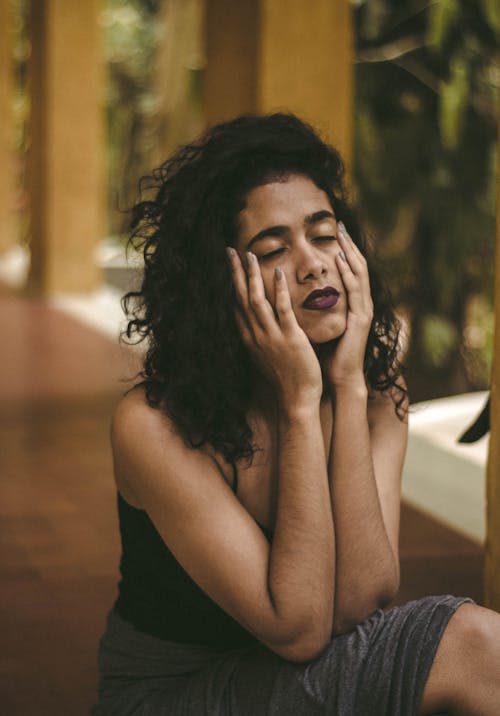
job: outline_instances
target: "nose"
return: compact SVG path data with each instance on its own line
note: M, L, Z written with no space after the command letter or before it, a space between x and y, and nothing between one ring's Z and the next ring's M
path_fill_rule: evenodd
M297 257L296 272L298 283L306 282L324 275L327 271L326 264L324 258L317 249L306 240L297 249Z

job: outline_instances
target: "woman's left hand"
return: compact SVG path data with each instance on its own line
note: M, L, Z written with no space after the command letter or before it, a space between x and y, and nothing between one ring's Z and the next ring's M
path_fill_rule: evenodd
M364 383L364 358L367 341L373 317L373 304L371 296L368 270L366 260L347 232L342 222L338 222L338 239L341 251L335 257L345 290L347 305L347 313L346 330L338 340L334 349L326 355L322 361L322 367L326 380L335 388Z

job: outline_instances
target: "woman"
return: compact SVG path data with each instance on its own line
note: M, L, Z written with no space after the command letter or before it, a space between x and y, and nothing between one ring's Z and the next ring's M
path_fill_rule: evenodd
M398 543L401 475L407 439L407 392L398 359L398 325L363 236L347 203L341 157L295 116L279 115L243 117L214 128L198 141L182 148L152 176L151 195L135 207L134 236L144 251L145 269L141 291L127 294L128 334L149 340L141 381L122 400L112 421L112 442L123 548L119 595L100 646L100 695L93 714L232 714L430 714L445 710L459 714L497 714L500 705L500 618L494 613L452 596L432 597L384 611L397 592L399 580Z

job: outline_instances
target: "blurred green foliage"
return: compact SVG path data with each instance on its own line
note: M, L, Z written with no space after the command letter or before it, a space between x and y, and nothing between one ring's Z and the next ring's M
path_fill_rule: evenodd
M375 241L397 304L412 339L407 360L410 391L414 401L488 386L493 334L492 288L494 253L498 123L500 8L499 0L357 0L353 2L356 35L354 188L363 219ZM137 196L139 179L162 159L170 142L193 130L190 117L199 117L203 60L196 29L186 33L185 26L200 23L193 0L103 0L101 16L108 80L106 85L108 198L108 234L126 236L129 217L126 212ZM15 9L15 52L17 83L13 99L16 118L16 144L22 157L29 146L27 63L29 56L29 0L11 0ZM182 72L168 68L182 63ZM187 85L181 93L179 83Z
M198 131L201 112L201 69L203 61L200 44L201 4L198 0L105 0L101 17L104 33L105 54L108 72L106 104L107 109L108 139L107 159L109 182L108 210L109 235L125 235L128 228L129 215L122 209L129 209L137 198L140 179L166 158L177 144L186 140Z
M355 187L365 221L376 240L398 306L406 318L412 343L408 356L408 377L413 400L487 386L491 361L492 309L492 269L494 257L496 156L499 81L498 46L500 24L497 0L440 0L430 3L420 0L357 0L355 7L356 32ZM178 21L162 13L163 0L106 0L103 20L109 75L107 102L109 138L110 234L124 233L127 216L116 211L117 204L128 208L135 198L138 179L154 165L159 132L158 112L164 112L155 77L161 66L161 46L170 41L173 49L167 62L176 62L182 50L182 22L172 37L165 34L165 23ZM185 82L198 84L188 95L193 107L200 101L200 71L185 75Z
M140 177L151 170L152 155L155 145L155 117L158 111L158 102L154 90L155 56L161 41L161 26L158 19L161 0L106 0L101 16L104 35L104 47L107 70L106 100L107 133L108 139L106 156L108 180L108 235L120 235L126 232L128 224L127 212L136 197Z
M354 175L358 202L375 240L398 305L407 320L411 343L408 355L408 380L413 400L487 387L491 357L493 267L495 235L496 154L499 80L498 49L499 32L498 1L439 0L430 4L417 0L376 0L357 3L356 17L357 48Z

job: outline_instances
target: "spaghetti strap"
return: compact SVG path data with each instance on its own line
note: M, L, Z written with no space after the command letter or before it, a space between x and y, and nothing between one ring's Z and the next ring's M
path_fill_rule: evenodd
M232 462L233 474L233 482L232 489L235 495L237 494L238 484L238 475L236 466L234 462Z

